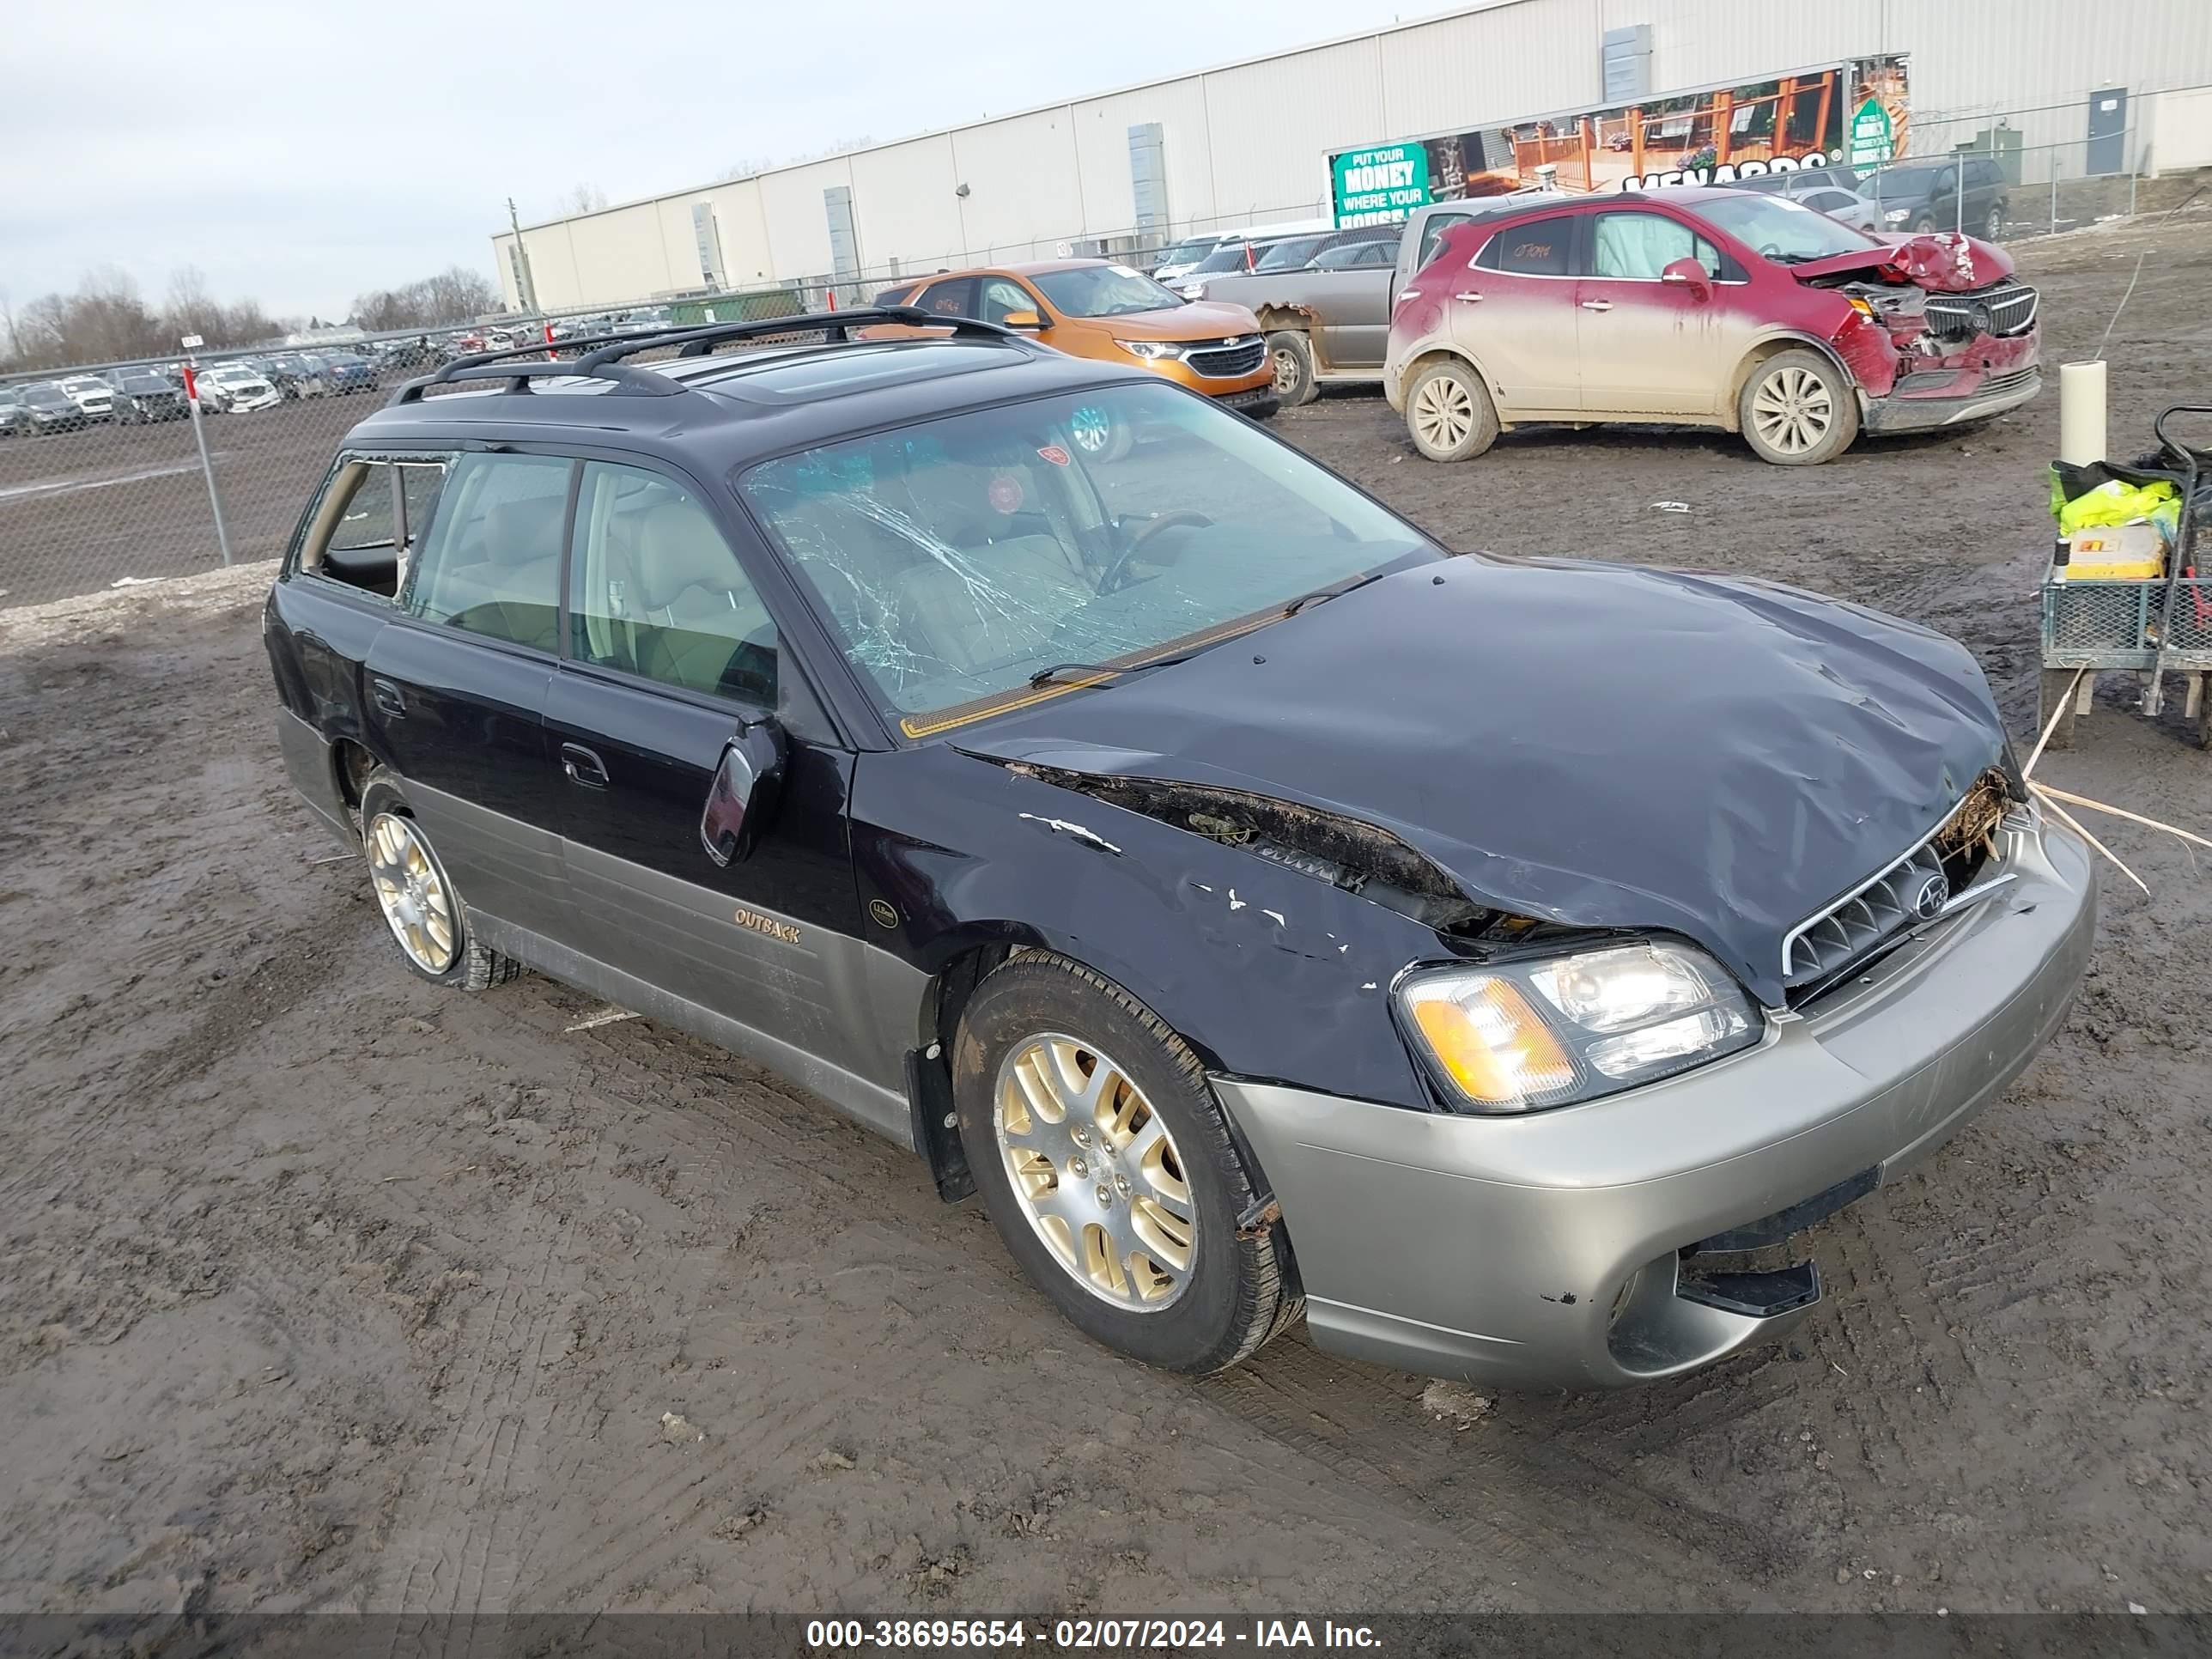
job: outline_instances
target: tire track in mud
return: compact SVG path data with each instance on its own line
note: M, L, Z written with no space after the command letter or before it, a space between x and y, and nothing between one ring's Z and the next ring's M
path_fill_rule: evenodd
M1207 1385L1233 1398L1239 1412L1276 1439L1437 1527L1529 1580L1548 1580L1567 1604L1601 1602L1607 1576L1604 1563L1638 1558L1662 1536L1698 1565L1700 1579L1756 1583L1787 1563L1771 1539L1731 1514L1647 1489L1623 1459L1577 1451L1566 1425L1524 1426L1532 1401L1504 1400L1471 1429L1459 1433L1433 1423L1420 1398L1425 1382L1333 1357L1312 1347L1302 1334L1266 1349L1256 1361Z

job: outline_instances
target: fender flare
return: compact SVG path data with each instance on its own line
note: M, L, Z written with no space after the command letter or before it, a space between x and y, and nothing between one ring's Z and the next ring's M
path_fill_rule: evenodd
M1745 384L1759 362L1783 349L1806 348L1820 354L1841 374L1857 398L1863 419L1869 406L1869 397L1857 375L1845 363L1832 343L1802 331L1778 328L1759 337L1745 350L1732 370L1725 398L1717 411L1724 429L1735 434L1741 432L1737 407Z
M1502 410L1501 389L1479 359L1454 342L1440 341L1425 346L1410 355L1397 375L1385 374L1384 384L1388 399L1395 412L1403 415L1406 394L1415 370L1431 359L1453 358L1466 365L1477 376L1491 397L1494 409ZM1500 431L1512 430L1516 422L1499 413L1498 424Z

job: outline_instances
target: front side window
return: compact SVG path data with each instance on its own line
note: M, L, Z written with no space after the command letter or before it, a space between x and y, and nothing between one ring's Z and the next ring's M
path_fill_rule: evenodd
M1102 264L1036 274L1031 280L1053 307L1065 317L1097 318L1174 308L1184 303L1176 294L1150 277L1124 265ZM1240 244L1231 267L1242 264Z
M1656 282L1668 265L1683 258L1694 258L1710 276L1718 277L1722 267L1718 251L1680 222L1654 212L1601 213L1596 216L1591 271L1595 277Z
M738 560L708 514L691 493L663 475L631 466L592 462L586 464L578 496L571 571L569 654L574 658L685 690L775 707L777 654L776 630Z
M981 410L765 462L743 475L738 487L817 599L848 657L910 738L984 717L1039 695L1031 677L1062 664L1134 661L1206 646L1272 620L1289 599L1399 562L1442 557L1418 531L1292 451L1205 400L1165 386L1129 384ZM1071 434L1079 421L1103 420L1153 437L1156 466L1109 465L1088 460Z
M980 316L982 321L1001 324L1007 314L1016 312L1037 312L1039 308L1035 297L1016 283L1007 278L992 277L982 281Z
M1572 274L1572 249L1576 224L1574 216L1561 215L1543 218L1500 230L1492 238L1478 262L1489 268L1510 274L1555 276Z
M1315 269L1355 269L1393 265L1395 261L1396 249L1395 245L1384 242L1346 244L1322 252L1312 262Z
M1322 252L1328 240L1326 235L1291 239L1275 245L1259 258L1253 267L1255 273L1268 273L1294 270L1304 268Z
M458 459L444 485L441 505L402 592L404 607L425 620L551 653L557 645L561 551L573 463L561 457L471 453Z

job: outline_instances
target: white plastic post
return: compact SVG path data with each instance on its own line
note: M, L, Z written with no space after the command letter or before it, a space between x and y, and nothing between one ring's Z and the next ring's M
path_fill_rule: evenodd
M2087 465L2106 459L2106 365L2101 359L2060 365L2060 460L2071 465Z

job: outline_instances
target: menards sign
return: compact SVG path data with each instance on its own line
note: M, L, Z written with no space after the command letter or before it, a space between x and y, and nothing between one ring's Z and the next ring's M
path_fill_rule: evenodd
M1843 162L1858 167L1873 167L1906 152L1908 106L1907 59L1892 54L1750 82L1429 137L1334 152L1330 159L1335 223L1348 226L1394 221L1432 201L1499 195L1544 185L1583 191L1655 188L1683 184L1723 184L1769 173Z

